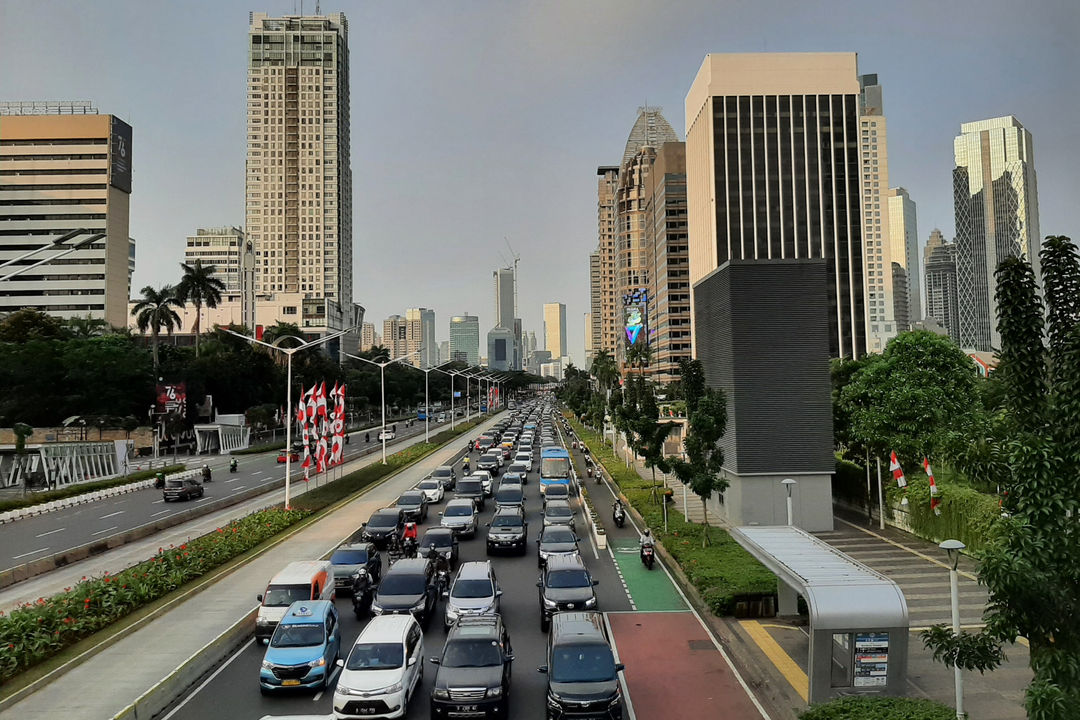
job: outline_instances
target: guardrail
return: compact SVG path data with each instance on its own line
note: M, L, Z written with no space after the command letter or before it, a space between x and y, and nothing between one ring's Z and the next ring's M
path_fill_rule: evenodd
M27 518L36 516L63 509L145 489L154 486L155 479L142 480L101 490L83 493L58 500L41 503L0 513L0 524L4 524ZM199 471L190 471L186 470L179 473L171 473L167 478L199 476Z

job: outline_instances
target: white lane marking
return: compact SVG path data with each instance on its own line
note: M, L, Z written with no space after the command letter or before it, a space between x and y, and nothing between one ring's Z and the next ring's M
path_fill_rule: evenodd
M161 720L169 720L177 713L193 698L207 686L237 658L251 646L255 641L254 637L242 646L229 658L181 702Z
M122 511L120 511L114 512L101 517L98 519L105 519L122 514L127 511L120 510Z
M150 517L153 517L171 512L171 510L164 510L152 514Z
M46 551L50 548L46 547L26 553L14 556L13 557L15 560L32 555L38 554Z
M46 532L36 535L37 538L40 538L66 530L66 528L60 528L50 531Z
M329 688L335 680L341 669L335 665L331 674L326 683L325 688ZM313 696L313 702L318 702L324 694L325 689L320 691Z
M118 528L118 526L114 526L109 528L92 533L91 532L91 536L94 536L108 532L109 532Z
M207 501L214 499L213 497L209 496L205 496L196 501L196 503L199 503Z
M637 611L636 605L632 597L620 567L614 556L611 546L608 546L609 553L611 557L613 564L632 610Z
M264 470L257 470L252 473L255 475L264 474L262 473L267 472Z
M164 499L160 499L162 500L153 501L152 504L160 504L165 502Z
M232 493L233 491L234 493L239 491L245 489L246 486L239 486L237 487L232 489Z
M240 478L238 477L236 478L232 478L224 481L225 483L229 483L234 482L240 480Z

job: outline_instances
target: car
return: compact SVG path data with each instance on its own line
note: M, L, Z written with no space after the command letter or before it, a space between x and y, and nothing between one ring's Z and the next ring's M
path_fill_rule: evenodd
M579 539L573 529L565 525L550 525L543 527L537 540L538 546L537 565L542 568L549 558L556 556L576 554L579 552Z
M500 613L500 600L502 592L496 579L493 567L490 562L467 562L462 564L450 589L442 594L446 601L444 613L444 627L448 629L462 616Z
M523 489L520 485L509 484L505 486L500 485L499 490L494 494L495 503L497 508L510 507L523 507L525 500Z
M493 436L481 435L475 442L474 448L482 453L485 452L494 445L495 441Z
M503 462L507 462L511 459L512 455L512 446L502 446L500 456Z
M355 576L360 573L366 574L372 584L377 584L381 576L381 557L377 548L370 542L356 542L348 541L338 546L331 555L330 560L333 570L335 588L338 595L351 594Z
M599 582L592 579L580 554L549 557L537 583L539 602L541 631L547 631L553 614L560 611L589 610L596 609L597 600L594 588Z
M519 470L514 470L515 466L512 465L502 477L499 487L511 485L522 487L525 483L525 474Z
M204 496L205 492L204 485L195 478L166 478L163 493L163 501L168 502L174 500L189 500L195 498L200 498Z
M469 477L475 479L480 479L482 483L485 497L491 496L493 491L493 478L492 474L485 470L478 469L472 472Z
M479 510L483 510L485 505L485 494L482 479L474 476L469 476L460 481L455 492L455 499L471 499Z
M437 418L437 422L440 423L445 423L447 420L447 414L444 412L440 412Z
M456 483L456 473L453 467L449 465L446 465L435 468L428 477L439 480L442 483L444 490L452 490Z
M533 455L531 450L525 451L519 449L513 459L513 464L519 464L525 467L527 471L531 471L533 466Z
M617 676L625 667L615 661L601 614L597 612L562 612L553 616L546 652L547 662L537 669L547 675L547 718L589 717L619 720L623 718L622 699Z
M509 635L500 615L463 616L449 632L441 656L430 658L430 662L438 666L431 696L430 718L507 718L513 656Z
M419 490L410 490L403 493L398 499L396 507L401 510L403 516L406 522L414 522L421 523L426 519L428 512L428 502L426 494Z
M344 661L338 663L341 670L333 698L334 718L404 718L410 700L421 686L423 673L424 640L422 628L411 615L373 617L364 628Z
M361 539L374 543L377 548L382 549L397 545L403 537L405 520L403 512L397 507L376 510L370 517L368 521L362 525L361 534Z
M404 558L394 563L382 578L371 607L372 614L377 616L393 614L411 614L426 628L435 611L437 600L437 592L434 581L434 562L429 558Z
M527 550L527 534L528 524L521 506L510 507L499 507L488 524L489 530L487 536L486 550L489 555L497 551L516 550L523 555Z
M544 488L545 492L541 496L545 507L548 501L556 500L569 501L570 491L569 484L551 483Z
M442 502L445 492L442 482L437 479L429 477L424 479L417 485L416 489L424 494L429 504L434 503Z
M280 464L286 463L287 459L292 462L299 462L299 452L294 450L286 454L285 450L282 450L278 453L276 462Z
M481 455L476 464L477 469L486 471L493 475L497 475L501 467L501 461L498 455L489 452Z
M393 440L396 438L396 433L391 430L382 430L378 435L377 439L379 442Z
M459 561L459 543L453 531L449 528L440 526L428 529L420 541L417 554L423 557L432 557L435 552L445 557L450 568L456 567Z
M294 601L277 625L270 639L261 664L259 677L260 691L264 694L289 689L325 689L341 649L341 633L339 617L333 602L328 600Z
M475 536L478 522L475 502L470 498L457 498L447 502L444 510L439 514L442 516L441 525L452 530L455 536L466 535L471 538Z
M567 525L573 530L575 526L575 517L574 512L568 501L551 499L544 503L544 508L543 521L545 525L553 525L560 524Z

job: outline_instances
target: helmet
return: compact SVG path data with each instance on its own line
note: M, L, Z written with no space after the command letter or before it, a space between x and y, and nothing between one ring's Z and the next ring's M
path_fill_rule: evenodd
M650 531L647 527L644 531L643 535L646 537L650 537Z
M208 464L204 463L202 466L203 469L208 469Z

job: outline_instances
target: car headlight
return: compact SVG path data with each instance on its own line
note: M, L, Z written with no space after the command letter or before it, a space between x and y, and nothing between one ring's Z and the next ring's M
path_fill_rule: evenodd
M320 657L319 659L313 660L308 663L309 667L315 668L316 667L322 667L326 665L326 661L325 657Z
M370 607L370 611L375 615L381 615L384 609L377 603L373 601Z
M615 693L609 703L609 709L615 707L620 704L621 700L621 689L617 684Z
M403 690L403 684L400 682L394 684L376 691L374 692L385 694L391 694L399 692Z
M449 608L449 606L446 610L446 618L451 621L456 621L459 617L459 612L457 609Z
M595 608L598 600L594 597L587 599L585 603L585 608Z
M545 609L554 609L557 607L557 603L548 599L545 597L541 599L543 600L543 605Z
M502 686L499 687L489 688L487 692L487 698L500 698L502 695Z
M435 688L433 691L433 698L441 700L449 700L449 693L447 689Z
M418 602L411 607L411 611L416 612L424 610L426 606L426 598L421 598Z
M554 710L561 710L562 706L558 697L549 691L547 698L547 708Z
M261 667L264 669L268 670L272 670L274 665L271 662L264 659L261 663Z

